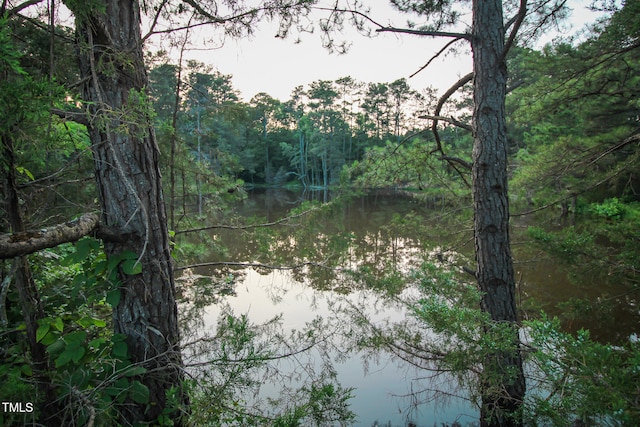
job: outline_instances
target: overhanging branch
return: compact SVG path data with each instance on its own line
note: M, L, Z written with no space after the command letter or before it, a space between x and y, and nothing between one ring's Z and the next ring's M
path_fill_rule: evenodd
M375 32L386 32L401 33L421 36L434 37L446 37L458 39L463 39L470 40L472 35L465 33L448 32L438 31L430 31L410 29L405 28L389 27L377 28Z
M75 220L53 226L46 229L21 232L10 234L5 234L0 236L0 259L7 259L30 254L46 248L51 248L61 244L76 241L94 231L98 227L99 219L97 215L92 213L87 213Z
M470 132L473 130L472 126L468 124L458 120L453 117L440 116L428 115L421 115L417 117L421 119L426 119L434 121L442 121L453 125L461 128Z
M518 13L507 24L505 28L509 28L513 23L513 27L507 40L505 43L503 54L503 59L505 59L507 54L511 48L514 42L518 32L526 16L527 12L527 0L520 0L520 5Z
M213 225L207 226L191 229L184 230L180 230L174 231L176 235L180 234L198 232L216 229L246 230L250 229L267 227L281 224L293 219L306 215L318 209L319 208L312 208L302 212L282 218L276 221L266 223L243 225L233 226L235 225Z
M23 10L27 8L38 4L42 2L44 0L28 0L8 10L4 10L1 12L4 12L10 17L17 14Z
M455 43L462 39L460 38L453 38L455 39L449 41L448 43L429 59L429 61L417 71L410 75L409 78L413 77L425 69L437 58L448 49Z
M69 120L89 127L89 121L86 113L81 111L74 111L64 110L56 108L51 108L50 110L51 114L55 115L65 120Z
M208 262L183 266L174 267L175 271L205 267L219 267L223 266L230 267L253 268L260 268L265 269L286 271L287 270L298 270L309 266L322 268L337 271L341 269L339 269L328 267L325 263L317 262L304 262L294 265L275 265L256 262L241 262L221 261L219 262Z

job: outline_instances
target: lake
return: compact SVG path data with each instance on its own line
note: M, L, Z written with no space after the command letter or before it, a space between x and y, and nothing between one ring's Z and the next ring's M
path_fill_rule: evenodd
M424 372L386 354L343 353L343 330L351 328L340 307L363 307L374 322L399 321L406 317L405 308L385 301L376 291L354 284L346 270L364 268L375 278L389 269L408 273L419 265L425 253L437 256L456 254L464 265L473 268L471 223L453 223L445 206L418 200L404 193L385 191L351 198L334 206L283 223L277 223L306 198L323 202L331 198L327 192L301 194L280 188L250 192L248 198L235 207L236 214L245 217L260 217L260 222L277 224L255 233L250 229L215 229L206 233L214 253L202 255L197 265L187 270L186 276L225 278L224 296L213 295L201 305L199 325L206 329L215 326L223 306L237 314L245 314L256 324L280 316L283 330L300 330L319 316L326 320L326 329L335 328L336 333L327 333L327 340L335 339L324 353L332 359L337 379L343 387L354 387L351 409L357 416L356 426L428 426L457 423L470 426L477 422L478 410L448 377L428 378ZM541 307L553 314L560 314L555 303L575 297L609 298L613 308L606 323L593 317L571 319L566 325L567 329L590 328L596 338L625 339L634 329L639 319L635 302L627 299L623 288L612 285L572 284L562 268L525 244L527 238L521 231L529 224L514 223L514 260L523 315L536 315ZM311 369L322 370L322 355L311 352L287 368L280 364L271 368L275 371L290 369L302 373L295 381L304 381ZM269 397L279 396L278 386L265 383L260 393ZM444 391L450 399L432 399L432 393L424 393L424 389ZM226 261L249 263L252 267L206 264ZM275 269L268 266L287 266L301 265L300 269Z

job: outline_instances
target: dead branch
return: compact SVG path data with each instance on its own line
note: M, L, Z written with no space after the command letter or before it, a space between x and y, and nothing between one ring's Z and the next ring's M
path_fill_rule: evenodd
M444 156L440 156L439 159L442 160L446 161L450 164L455 163L470 171L472 170L472 164L463 159L459 158L460 157Z
M305 262L294 265L275 265L252 262L235 262L221 261L219 262L208 262L184 266L174 267L174 271L177 271L202 267L211 267L224 266L250 268L262 268L274 270L297 270L307 266L319 267L332 270L339 270L327 266L323 263L315 262Z
M204 231L214 229L220 229L243 230L273 226L274 226L288 221L308 214L318 209L319 208L313 208L300 213L285 217L279 220L267 223L254 224L246 225L235 226L231 225L214 225L191 229L184 230L180 230L175 232L176 235L180 234Z
M89 127L89 121L85 112L77 111L61 110L63 109L52 108L50 110L51 114L58 116L62 119L72 121Z
M26 231L9 234L0 235L0 259L6 259L31 254L43 249L54 247L63 243L74 242L96 230L99 219L97 215L92 213L87 213L75 220L53 226L47 229Z
M463 180L467 186L470 186L466 178L463 174L457 167L458 163L447 158L446 154L444 151L437 127L439 121L441 117L441 110L448 99L458 90L473 79L474 73L471 72L462 77L447 90L439 99L434 112L431 129L437 146L428 154L432 154L439 152L442 156L443 160L447 161L449 164L458 174ZM463 128L468 129L468 126ZM452 122L449 119L448 122Z
M429 59L427 63L418 70L409 76L409 79L413 77L424 70L425 69L436 59L443 53L452 45L458 41L462 39L460 38L455 38L447 43L447 44Z
M386 32L401 33L421 36L434 37L448 37L458 39L463 39L470 40L472 34L451 32L435 31L416 30L412 29L401 28L386 26L388 27L384 27L376 29L376 32Z
M442 121L453 125L461 128L470 132L472 132L472 126L466 123L462 122L458 120L453 117L440 116L430 115L422 115L417 118L426 119L436 121Z

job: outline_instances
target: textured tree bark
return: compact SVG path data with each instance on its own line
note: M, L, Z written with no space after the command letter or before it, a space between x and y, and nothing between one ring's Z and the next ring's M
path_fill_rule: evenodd
M182 367L174 283L166 218L158 160L159 153L143 89L147 84L139 26L140 18L139 3L135 0L100 0L100 6L80 6L84 10L74 10L81 72L85 82L83 90L88 107L90 120L89 129L95 165L95 172L102 210L102 224L124 239L104 242L107 256L114 256L126 250L136 253L142 266L142 274L132 275L119 274L121 299L113 314L115 332L126 335L131 360L148 369L140 380L149 388L150 398L147 405L130 401L119 408L127 425L156 419L167 406L166 393L170 388L180 386L182 379Z
M489 314L494 322L506 322L512 326L512 346L508 349L488 354L483 366L486 377L482 380L481 426L522 426L521 408L525 392L525 383L520 352L515 297L515 281L510 248L509 229L509 218L505 105L507 70L504 55L504 38L502 0L474 0L473 5L473 23L472 48L474 59L474 114L473 121L474 139L472 176L473 180L474 226L477 271L476 275L480 288L484 293L481 304L483 310ZM484 332L491 334L490 327Z

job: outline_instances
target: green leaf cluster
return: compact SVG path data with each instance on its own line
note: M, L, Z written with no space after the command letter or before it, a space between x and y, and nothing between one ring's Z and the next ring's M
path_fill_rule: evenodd
M107 259L100 243L92 238L83 238L74 246L66 245L49 254L48 259L39 254L41 262L35 272L47 309L45 317L39 321L35 336L36 342L44 346L50 365L46 374L56 397L61 400L68 417L76 423L85 424L91 420L97 425L109 426L117 423L118 415L115 405L130 400L139 403L146 403L149 399L149 389L141 380L147 369L131 363L125 335L113 333L110 316L112 306L118 303L119 295L117 275L119 270L126 274L140 274L140 267L135 254L127 252ZM9 385L1 391L3 400L10 401L31 401L38 408L38 402L33 399L37 394L33 388L34 374L23 348L25 342L16 337L15 345L2 347L12 355L0 364L0 381ZM29 390L31 397L24 399L25 387ZM11 313L11 322L20 317ZM17 386L22 382L29 387Z
M598 343L590 339L588 331L581 330L575 336L562 331L558 319L550 319L543 316L539 321L526 322L529 340L528 345L533 350L529 355L530 375L530 388L529 397L526 403L530 426L552 425L556 426L589 425L635 426L640 422L640 404L637 399L640 380L640 347L636 336L622 346Z

